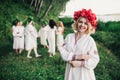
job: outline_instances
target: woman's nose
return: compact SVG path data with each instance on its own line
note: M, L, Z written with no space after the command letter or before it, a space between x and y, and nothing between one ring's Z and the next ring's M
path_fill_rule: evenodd
M86 24L82 23L80 24L83 26Z

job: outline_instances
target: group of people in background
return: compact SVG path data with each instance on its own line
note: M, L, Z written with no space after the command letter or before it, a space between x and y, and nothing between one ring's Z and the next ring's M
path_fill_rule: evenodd
M57 25L56 23L53 19L49 20L49 21L48 25L47 22L42 22L42 24L40 25L42 25L38 32L37 31L37 30L34 25L33 20L32 18L28 18L26 23L27 23L25 27L21 24L23 23L17 19L13 21L13 24L12 31L14 39L13 40L13 48L17 54L21 54L24 49L27 51L27 58L32 58L32 56L30 56L32 50L34 50L35 55L36 57L40 57L41 56L37 51L37 38L40 37L40 41L41 45L45 48L48 48L48 52L50 57L53 57L56 53L56 47L61 46L62 46L62 45L64 41L63 35L64 31L64 26L62 22L63 21L58 21ZM57 39L56 37L57 34Z
M62 45L64 41L63 35L64 31L64 26L62 22L63 21L58 21L57 25L56 22L53 20L49 20L49 25L43 25L39 31L38 34L39 35L41 39L41 43L44 47L48 47L48 52L50 57L54 56L56 53L55 54L56 50L55 52L56 46L59 47L57 46L62 46ZM48 41L48 46L47 43L47 39ZM56 36L57 34L57 38L55 38Z

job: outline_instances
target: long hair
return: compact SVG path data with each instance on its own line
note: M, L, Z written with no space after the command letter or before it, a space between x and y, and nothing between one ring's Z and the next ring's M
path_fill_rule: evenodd
M15 19L12 23L13 26L16 26L19 21L18 19Z
M55 25L56 27L56 25L55 21L51 19L50 21L49 19L49 24L50 28L54 28Z
M61 27L62 29L62 33L64 33L64 26L62 21L58 21L58 27Z

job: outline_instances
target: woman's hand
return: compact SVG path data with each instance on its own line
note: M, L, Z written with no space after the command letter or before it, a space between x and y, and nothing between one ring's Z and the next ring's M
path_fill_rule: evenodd
M81 65L81 61L69 61L69 63L70 63L72 67L80 67Z
M86 62L89 58L89 54L85 54L81 55L76 55L75 59L81 61L85 60Z
M17 32L18 35L20 32Z

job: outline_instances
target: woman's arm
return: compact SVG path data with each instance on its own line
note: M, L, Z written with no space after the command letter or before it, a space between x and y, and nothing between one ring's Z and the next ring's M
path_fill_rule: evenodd
M99 56L98 52L95 41L93 39L91 42L91 47L89 51L89 59L86 61L84 61L84 67L86 67L88 69L94 69L97 65L100 59Z
M67 43L69 42L70 36L71 35L68 35L65 40L63 46L59 46L58 49L63 60L65 61L69 61L73 60L74 54L73 52L69 52L67 49L67 46L71 44Z

